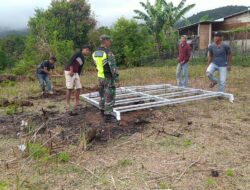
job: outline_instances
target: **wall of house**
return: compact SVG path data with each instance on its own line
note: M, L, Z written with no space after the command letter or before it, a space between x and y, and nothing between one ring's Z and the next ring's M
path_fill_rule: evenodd
M250 11L248 14L248 12L240 15L239 15L228 18L226 18L224 22L225 24L228 23L250 23Z
M199 49L205 49L207 48L209 43L210 43L211 37L211 24L199 24L198 28L199 26L198 32L199 30Z
M250 13L245 13L240 15L234 16L230 18L225 19L225 20L221 26L221 30L228 30L236 28L249 27L250 27Z

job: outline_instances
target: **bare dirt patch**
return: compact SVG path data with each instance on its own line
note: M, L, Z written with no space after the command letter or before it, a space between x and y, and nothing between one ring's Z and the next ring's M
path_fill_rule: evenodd
M16 138L18 134L23 133L24 136L27 131L27 126L22 126L22 122L27 122L29 126L34 126L40 130L36 133L41 136L43 135L47 135L48 131L58 130L59 127L62 131L56 136L61 137L57 140L63 141L68 144L75 144L79 142L79 136L82 130L87 134L87 141L89 142L95 139L98 141L105 141L111 138L118 138L123 135L132 134L141 131L145 124L149 123L151 113L147 111L136 112L125 114L121 122L109 123L105 123L103 116L100 111L96 108L91 106L84 107L80 107L78 111L76 116L70 116L68 112L61 113L56 110L54 112L54 106L48 106L47 110L43 108L33 113L23 113L15 114L11 116L2 116L0 119L0 135ZM60 92L53 95L46 97L43 96L42 98L52 98L58 100L62 98ZM37 97L29 97L29 100L33 99L34 102Z

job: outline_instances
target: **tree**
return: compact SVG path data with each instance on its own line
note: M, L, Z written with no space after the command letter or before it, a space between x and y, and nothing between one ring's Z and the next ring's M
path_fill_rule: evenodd
M134 20L128 20L122 17L117 20L112 28L110 33L112 38L112 46L111 48L116 57L118 64L124 64L127 66L137 66L141 64L142 57L148 56L147 57L151 56L153 48L152 43L153 40L151 35L148 32L145 26L146 25L139 24Z
M50 7L46 10L42 9L35 9L35 16L29 20L28 25L29 33L25 41L25 46L24 50L23 57L16 65L16 68L12 71L18 74L22 74L32 69L37 65L44 59L48 59L49 55L54 54L57 58L57 62L62 64L66 62L69 58L73 50L79 48L88 42L88 35L89 31L95 27L96 22L91 12L90 6L86 0L73 0L69 1L65 0L52 0Z
M168 3L164 0L155 0L155 4L153 6L148 0L147 3L140 2L140 3L144 9L145 9L146 13L143 12L138 10L134 10L134 12L138 15L134 18L144 20L149 32L154 36L157 47L158 53L160 56L161 50L160 34L164 29L165 33L167 30L171 30L176 22L183 18L186 13L196 5L194 4L186 6L185 7L186 0L181 0L181 1L178 6L175 7L172 2Z
M90 5L84 0L73 0L69 1L65 0L53 0L48 10L38 9L35 12L35 17L31 18L29 22L29 29L31 34L41 41L45 43L49 43L52 38L53 40L53 32L57 31L58 35L58 40L62 41L64 40L68 41L70 40L74 42L74 47L79 48L88 41L87 36L89 31L95 27L96 22L91 14Z
M205 15L204 15L200 18L199 22L209 21L209 15L207 14Z
M187 0L181 0L181 2L175 7L173 4L173 2L167 3L163 0L163 4L164 10L166 13L166 21L164 25L164 30L167 31L169 29L173 29L173 28L175 24L176 23L183 18L184 18L184 15L192 9L195 5L196 4L193 4L185 6Z
M0 43L1 55L2 58L0 59L2 60L1 67L3 69L7 67L10 68L14 67L16 62L21 59L22 59L22 55L24 50L25 38L27 37L23 36L12 35L8 35L3 38L2 38ZM5 63L4 65L4 61L5 59Z
M9 63L9 61L4 51L0 48L0 71L3 71L6 67L7 69L7 67Z
M111 31L110 32L110 28L106 27L99 27L101 28L94 29L89 32L88 37L90 46L94 49L100 46L100 36L104 34L109 35L110 35Z

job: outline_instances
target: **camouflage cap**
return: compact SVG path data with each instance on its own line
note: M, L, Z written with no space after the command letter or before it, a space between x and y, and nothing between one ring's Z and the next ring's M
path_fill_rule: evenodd
M105 34L104 34L100 36L100 41L109 40L111 40L111 37Z

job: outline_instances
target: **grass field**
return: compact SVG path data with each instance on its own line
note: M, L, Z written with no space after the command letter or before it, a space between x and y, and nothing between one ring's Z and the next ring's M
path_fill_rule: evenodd
M118 138L110 139L106 142L99 143L94 141L88 145L88 151L83 151L77 143L64 145L61 156L42 154L37 160L23 155L16 149L22 139L15 138L0 134L0 190L5 189L70 190L97 189L161 189L184 190L250 190L250 67L233 67L228 77L226 91L235 94L235 101L232 105L226 100L213 99L150 110L150 123L145 125L145 129L131 135L123 135ZM160 66L158 67L143 67L126 69L120 71L122 86L166 83L175 84L175 66ZM24 99L40 92L37 83L25 80L11 85L1 86L0 99ZM205 65L190 65L189 70L189 86L196 88L208 89L209 82L204 75ZM64 99L55 101L47 99L35 99L33 107L25 108L24 112L37 112L42 108L53 105L58 112L64 113ZM88 70L82 77L84 87L96 87L96 73ZM55 88L62 88L64 84L64 79L53 79ZM0 115L6 115L6 108L1 107ZM86 103L82 103L83 108L88 105ZM19 117L17 115L8 117ZM178 136L172 135L178 133Z

